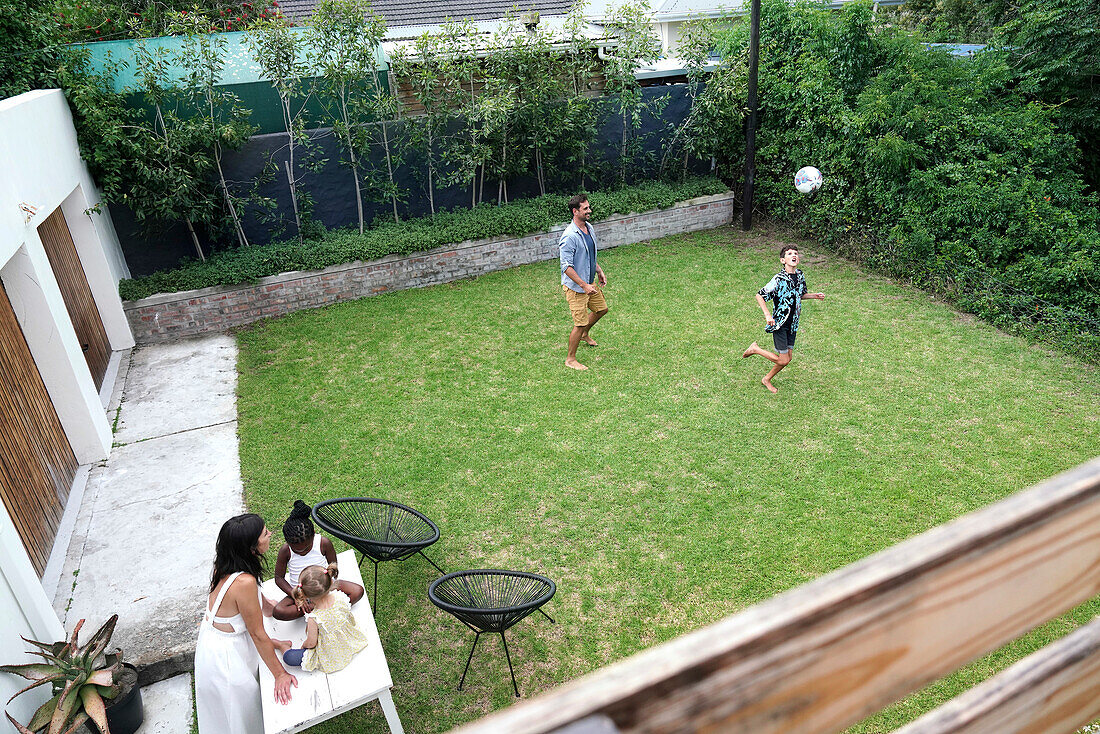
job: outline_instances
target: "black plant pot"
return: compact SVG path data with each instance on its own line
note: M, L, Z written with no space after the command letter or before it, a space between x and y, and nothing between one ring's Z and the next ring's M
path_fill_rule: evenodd
M141 689L137 682L137 671L133 665L123 662L123 667L130 669L133 674L134 683L130 690L114 699L107 702L106 717L111 734L134 734L143 722L144 716ZM89 722L87 726L94 732L98 734L98 730L93 723Z

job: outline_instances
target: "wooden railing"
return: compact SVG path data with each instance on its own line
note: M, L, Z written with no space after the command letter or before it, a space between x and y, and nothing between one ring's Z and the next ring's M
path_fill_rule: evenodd
M640 653L534 699L513 706L460 728L461 734L558 734L712 732L813 734L839 731L1100 593L1100 459L1094 460L1002 501L941 526L702 629ZM902 729L907 734L958 732L1071 732L1100 716L1100 622L1099 618Z

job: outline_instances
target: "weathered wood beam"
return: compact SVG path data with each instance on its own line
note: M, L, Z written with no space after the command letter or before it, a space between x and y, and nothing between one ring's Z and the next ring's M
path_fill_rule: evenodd
M1024 659L1003 672L966 692L899 730L894 734L1016 734L1022 732L1030 734L1058 734L1076 731L1082 724L1100 718L1100 617L1092 622Z

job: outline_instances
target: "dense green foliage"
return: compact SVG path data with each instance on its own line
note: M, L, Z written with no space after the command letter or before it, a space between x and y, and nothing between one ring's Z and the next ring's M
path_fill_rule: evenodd
M1094 191L1100 191L1100 4L1094 0L1025 0L1019 4L1018 16L998 30L997 40L1008 50L1010 67L1020 76L1021 87L1032 97L1052 106L1059 128L1074 135L1082 149L1085 179Z
M256 21L279 15L278 1L264 0L139 0L56 0L53 4L55 16L54 24L60 37L66 42L78 43L127 38L143 38L170 35L178 15L190 15L211 32L236 31L244 30Z
M1034 100L1021 85L1010 53L990 51L967 60L929 49L912 37L875 28L869 4L850 4L838 15L816 4L789 5L782 0L764 1L760 77L763 123L758 136L757 179L758 205L774 216L798 223L823 242L897 276L910 278L953 296L963 306L1005 327L1057 332L1075 349L1100 359L1100 237L1096 195L1089 193L1081 175L1081 152L1074 136L1060 130L1052 107ZM825 173L825 187L811 197L798 194L791 185L791 173L810 163ZM738 27L727 40L734 60L744 50L745 30Z
M1100 4L1093 0L1023 0L1017 3L1006 0L909 0L889 11L889 21L930 40L963 43L990 43L1008 52L1008 62L1028 96L1054 106L1056 122L1061 129L1075 135L1083 151L1085 179L1094 190L1100 190L1100 68Z
M262 277L293 270L312 270L347 262L372 259L391 254L408 254L462 241L500 236L520 236L545 230L568 219L567 195L546 195L499 206L484 204L473 209L437 213L435 217L425 217L398 222L385 221L361 235L356 228L329 231L318 241L300 241L296 239L260 246L249 246L216 254L203 262L189 262L178 268L120 282L120 294L127 300L142 298L158 293L251 282ZM592 193L590 199L597 219L615 213L640 212L658 208L667 208L680 201L726 190L726 186L714 178L699 178L673 184L652 182L613 191Z
M51 4L48 0L0 0L0 99L17 95L29 90L54 86L53 70L56 65L56 42L55 24L50 16Z

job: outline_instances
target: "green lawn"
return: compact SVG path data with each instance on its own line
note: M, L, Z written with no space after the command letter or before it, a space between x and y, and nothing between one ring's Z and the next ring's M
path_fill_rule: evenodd
M388 498L417 507L441 527L442 539L428 553L445 569L500 567L545 573L559 585L547 609L556 625L535 614L508 633L520 689L526 698L647 647L688 632L1085 461L1096 453L1100 431L1100 375L1088 365L1007 336L916 291L863 272L807 243L801 245L810 291L824 290L828 300L805 302L795 361L776 378L777 396L758 383L769 362L739 355L752 339L770 347L753 294L777 271L780 235L724 229L618 248L601 255L611 311L592 333L601 346L581 349L584 374L563 367L569 322L555 260L443 286L390 294L265 322L240 334L240 455L248 503L278 533L293 501L352 495ZM443 731L514 702L500 639L481 641L464 692L455 691L473 634L430 604L425 590L437 574L422 559L381 565L377 621L394 679L394 699L408 732ZM1097 600L857 728L868 733L889 730L1099 612ZM325 732L384 732L381 710L374 703L316 728Z

